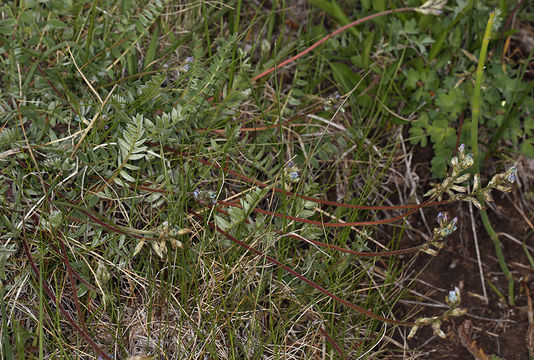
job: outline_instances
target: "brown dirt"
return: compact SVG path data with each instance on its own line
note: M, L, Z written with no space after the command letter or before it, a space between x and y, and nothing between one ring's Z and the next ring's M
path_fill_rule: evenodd
M416 260L413 269L424 269L418 278L425 282L418 282L412 289L443 304L448 291L457 286L461 289L462 299L461 307L468 309L467 315L451 319L442 325L442 329L446 334L446 340L433 335L432 329L428 326L419 330L415 338L409 341L409 346L425 353L418 359L476 359L461 343L458 334L458 329L464 320L471 319L473 326L471 341L475 340L478 347L487 355L495 354L504 360L529 360L525 337L528 327L526 286L534 291L534 272L521 245L500 234L499 238L507 264L514 277L515 293L515 303L513 307L486 284L489 301L487 305L481 297L483 293L472 230L468 204L464 203L438 209L440 211L447 210L451 214L460 218L459 230L449 239L447 244L436 257L430 260L428 255L419 256ZM534 248L534 235L524 218L515 208L511 201L518 201L519 191L517 187L511 194L502 195L495 191L495 209L488 209L488 215L496 232L510 235ZM473 213L477 232L479 250L485 278L490 280L501 293L507 296L508 285L496 257L494 245L483 226L476 208ZM426 317L440 314L444 309L424 305L417 317ZM435 218L438 208L427 211L425 216ZM424 303L429 303L429 299L419 299Z

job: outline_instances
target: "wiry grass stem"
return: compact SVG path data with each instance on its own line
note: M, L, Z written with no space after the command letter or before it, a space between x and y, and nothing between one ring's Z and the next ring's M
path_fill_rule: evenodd
M472 103L472 115L471 138L472 151L475 158L475 166L477 171L479 167L478 148L478 120L480 112L481 102L481 87L484 69L485 59L487 54L487 50L491 33L491 29L495 19L495 13L491 11L486 27L480 51L476 73L475 86Z
M482 43L477 66L476 75L475 86L472 103L471 145L475 161L475 171L479 173L481 158L478 151L478 122L481 105L481 87L484 69L485 60L491 33L491 29L496 17L495 12L491 12L489 16ZM496 254L501 268L508 282L508 300L510 305L514 306L514 280L512 275L508 268L502 252L501 245L498 236L493 228L485 210L483 209L480 211L483 224L494 245ZM479 196L479 201L483 206L484 200L483 196Z

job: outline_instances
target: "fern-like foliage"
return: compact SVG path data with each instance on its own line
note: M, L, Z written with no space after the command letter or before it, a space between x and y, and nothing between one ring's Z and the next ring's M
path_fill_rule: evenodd
M0 149L4 148L5 147L11 146L14 141L17 140L18 136L15 128L4 128L0 133Z
M129 108L135 111L139 111L143 108L151 108L154 106L158 96L162 91L161 85L162 85L166 78L166 73L162 72L152 76L150 80L146 82L142 85L137 88L137 95L135 101L129 104ZM150 106L146 105L150 102Z
M178 105L177 107L173 108L170 112L166 112L160 115L156 115L154 121L148 120L150 119L145 119L145 126L149 133L147 135L151 140L159 142L166 142L169 138L175 132L174 125L183 118L182 110L184 110L182 106Z
M131 4L127 7L125 16L121 17L120 22L118 25L118 33L121 37L125 34L133 34L134 38L129 43L126 47L126 50L117 58L120 58L128 53L139 41L142 38L148 33L153 24L162 12L164 8L164 2L160 0L153 0L147 4L145 8L140 12L134 15L133 10L140 7L135 4Z
M147 146L143 145L146 140L143 117L142 113L131 118L131 122L127 124L126 128L121 137L118 138L117 142L119 149L119 156L117 160L118 168L117 170L120 176L124 179L131 182L135 182L135 180L127 170L139 170L139 166L132 163L134 161L144 159L147 155ZM120 185L124 185L123 181L117 177L113 180Z
M220 216L215 216L216 223L222 228L226 230L227 229L234 228L243 223L247 220L247 218L251 213L259 204L259 203L265 196L269 192L269 188L256 188L251 191L245 195L245 197L240 199L240 207L231 207L228 209L228 213L230 216L230 222Z

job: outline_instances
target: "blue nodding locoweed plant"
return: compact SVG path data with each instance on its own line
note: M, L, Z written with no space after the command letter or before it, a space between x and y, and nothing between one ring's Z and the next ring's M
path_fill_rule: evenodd
M425 196L431 196L441 200L445 194L449 197L451 201L467 201L472 203L479 209L483 209L482 205L477 197L481 195L487 201L494 201L490 192L494 189L504 192L510 192L516 179L516 174L517 170L515 166L510 167L506 172L497 174L493 177L486 187L481 187L480 175L477 172L473 177L473 186L471 192L467 192L469 188L466 183L470 178L472 174L464 172L474 165L474 157L472 153L465 153L465 145L461 144L458 149L458 156L454 156L451 160L451 174L439 184L432 184L433 188L426 193ZM434 230L433 239L428 243L428 247L422 250L431 255L437 255L437 251L429 247L434 246L438 250L443 247L443 239L456 230L458 218L455 217L449 221L448 214L439 212L437 219L439 227Z
M432 184L433 188L426 193L425 196L433 196L441 200L444 194L447 194L451 200L459 200L472 202L478 209L484 208L477 199L478 195L482 195L486 201L492 201L491 192L494 189L504 192L510 192L512 189L512 184L515 182L517 169L515 166L510 167L506 172L497 174L493 177L486 187L482 188L481 183L480 176L477 172L473 177L473 190L467 194L468 188L466 182L471 178L471 173L463 173L475 164L474 157L472 153L465 154L465 145L461 144L458 150L458 156L454 156L451 160L451 174L439 184Z
M137 265L138 255L148 242L159 260L169 260L170 249L185 248L183 266L171 280L184 282L178 286L171 283L168 289L185 288L182 295L187 297L204 277L198 269L206 263L218 264L229 259L237 261L236 251L204 251L217 244L212 239L226 237L242 248L276 266L321 294L320 302L337 303L376 321L412 327L414 335L418 327L429 325L441 336L440 324L449 317L461 315L459 289L450 292L446 302L452 307L439 317L418 319L415 324L386 318L371 299L360 307L344 299L360 296L360 290L338 286L331 270L344 276L348 257L387 257L420 251L436 256L450 234L456 230L458 219L440 212L431 241L409 249L375 252L351 250L336 237L334 244L317 241L330 227L368 226L396 221L425 206L439 205L431 201L448 195L451 200L470 201L480 208L479 196L491 202L491 190L510 191L515 178L515 167L496 176L482 189L479 174L474 175L473 192L465 184L471 177L465 171L473 165L473 156L460 147L458 156L451 160L452 174L426 194L432 198L422 204L383 207L338 203L311 197L324 195L322 190L306 182L311 176L306 168L291 164L285 167L272 155L281 145L278 139L261 130L275 129L318 110L309 110L282 123L282 113L275 116L280 122L258 127L255 123L270 113L261 114L248 129L240 121L251 93L249 71L251 66L244 53L236 57L232 55L240 37L235 35L214 42L218 50L207 63L200 50L165 71L137 73L136 47L139 39L145 37L164 9L163 1L153 0L138 18L133 11L126 11L115 31L111 22L109 31L99 26L98 33L133 34L124 40L123 50L101 51L98 42L88 41L84 51L72 46L74 56L83 58L87 54L100 54L82 66L93 82L109 77L111 82L97 87L98 92L105 95L106 88L120 83L115 92L108 92L109 100L95 107L82 83L63 84L70 95L79 93L81 97L62 98L62 93L43 90L52 73L65 71L75 80L74 66L52 66L39 78L27 77L27 104L20 109L20 124L0 131L0 160L5 170L0 173L1 204L13 215L0 217L1 238L14 243L4 245L4 260L21 242L37 278L56 272L53 259L60 251L50 251L46 270L39 272L34 260L39 254L30 249L32 239L52 248L79 236L106 261L98 261L94 278L102 285L114 280L112 271L119 271L126 264ZM405 214L384 220L328 223L318 216L321 205L355 210L408 210ZM325 267L310 250L305 260L290 253L294 244L289 241L271 256L283 238L297 239L342 254L343 267ZM416 10L424 14L439 14L446 1L428 1L420 7L389 10L356 21L335 31L296 56L279 64L276 69L300 57L341 31L379 16ZM80 133L87 118L100 113L104 126L92 128L76 153L66 141ZM43 280L42 287L64 316L95 350L99 348L62 306L47 283ZM344 96L338 95L322 104L313 107L343 111ZM211 236L199 237L198 247L181 241L179 236L203 231ZM234 297L212 309L232 310L232 314L241 307L241 302L233 304ZM133 81L121 77L116 67L124 58ZM282 286L311 295L309 288L297 287L280 276ZM37 147L42 161L33 168L28 153ZM223 193L240 195L238 201L225 203L217 198ZM6 124L11 125L15 109L3 105ZM18 61L37 65L49 56L34 53L32 61ZM154 67L151 54L144 59L144 70ZM293 270L306 263L307 277ZM73 135L64 135L73 124L81 130ZM267 192L280 197L272 202L265 201ZM25 235L31 231L44 237L40 240ZM66 234L48 241L48 233ZM243 135L251 132L255 132L255 142ZM152 261L140 261L139 272ZM243 287L243 293L248 300L251 291ZM28 131L23 143L19 131ZM271 212L261 207L280 206ZM231 169L235 164L246 176ZM65 267L71 268L65 251ZM107 301L114 302L113 297L103 294ZM237 65L236 73L225 71ZM204 328L197 328L196 334L204 334ZM109 359L105 352L97 350L103 358ZM328 284L322 288L315 278ZM267 71L253 78L252 82L262 77ZM261 182L260 178L269 179L269 185ZM73 300L79 298L74 286ZM258 285L257 297L264 290ZM40 113L48 114L46 123ZM247 184L255 187L241 191ZM49 100L63 99L65 104ZM365 228L360 234L367 239ZM221 281L221 289L229 285ZM59 50L64 41L57 41ZM51 215L39 218L38 213Z
M408 339L413 338L420 327L427 325L431 325L435 335L445 339L445 333L441 329L441 325L443 321L447 321L449 317L456 317L464 315L467 313L467 310L459 307L461 300L461 296L459 288L455 286L454 290L449 291L448 296L444 299L450 308L445 311L439 316L426 317L418 318L415 322L415 324L412 328L408 336Z
M462 143L458 149L458 156L454 156L451 160L451 175L428 191L424 196L434 196L441 200L444 194L447 194L451 200L458 200L471 202L479 209L483 209L482 205L477 199L481 194L486 201L494 201L490 192L494 189L504 192L510 192L512 189L512 185L516 180L516 176L517 170L515 166L510 167L506 172L496 174L485 187L481 187L480 175L477 172L473 177L473 184L472 191L468 193L469 188L466 183L470 178L471 174L463 173L474 165L474 157L472 153L465 154L465 145ZM412 338L420 327L426 325L431 325L435 334L443 338L446 336L440 328L442 321L446 321L450 317L462 316L468 311L459 307L461 300L459 288L455 287L454 291L450 291L446 301L450 308L445 311L439 316L428 317L424 317L417 319L409 334L408 338ZM449 219L448 213L439 212L437 216L438 227L434 229L433 238L422 251L431 255L436 256L438 252L444 245L444 238L449 235L457 229L458 218Z

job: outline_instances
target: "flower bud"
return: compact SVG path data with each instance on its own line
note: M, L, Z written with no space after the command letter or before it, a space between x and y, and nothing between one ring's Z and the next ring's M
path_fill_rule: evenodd
M506 180L510 183L514 183L516 180L517 168L513 166L506 172L507 177Z
M432 323L432 327L435 335L440 336L438 337L444 338L446 337L444 332L443 332L440 327L441 325L441 321L439 320L437 320Z
M463 162L464 168L466 169L470 167L474 164L474 158L472 153L468 153L470 154L467 154Z
M446 300L449 305L451 306L455 306L459 305L461 301L461 297L459 288L455 286L454 290L449 291L449 292L448 296Z
M474 175L474 181L473 190L476 191L480 189L481 181L480 176L478 173Z
M464 186L454 185L450 188L455 191L463 193L467 192L467 187Z
M461 183L469 179L470 178L470 174L468 173L465 174L457 178L454 182L457 183Z
M437 221L440 226L443 226L447 221L447 213L445 213L439 212L437 216Z
M465 159L465 144L462 143L459 147L458 150L459 156L462 161Z
M419 326L416 325L412 327L409 334L408 335L408 339L410 339L414 337L419 327Z

